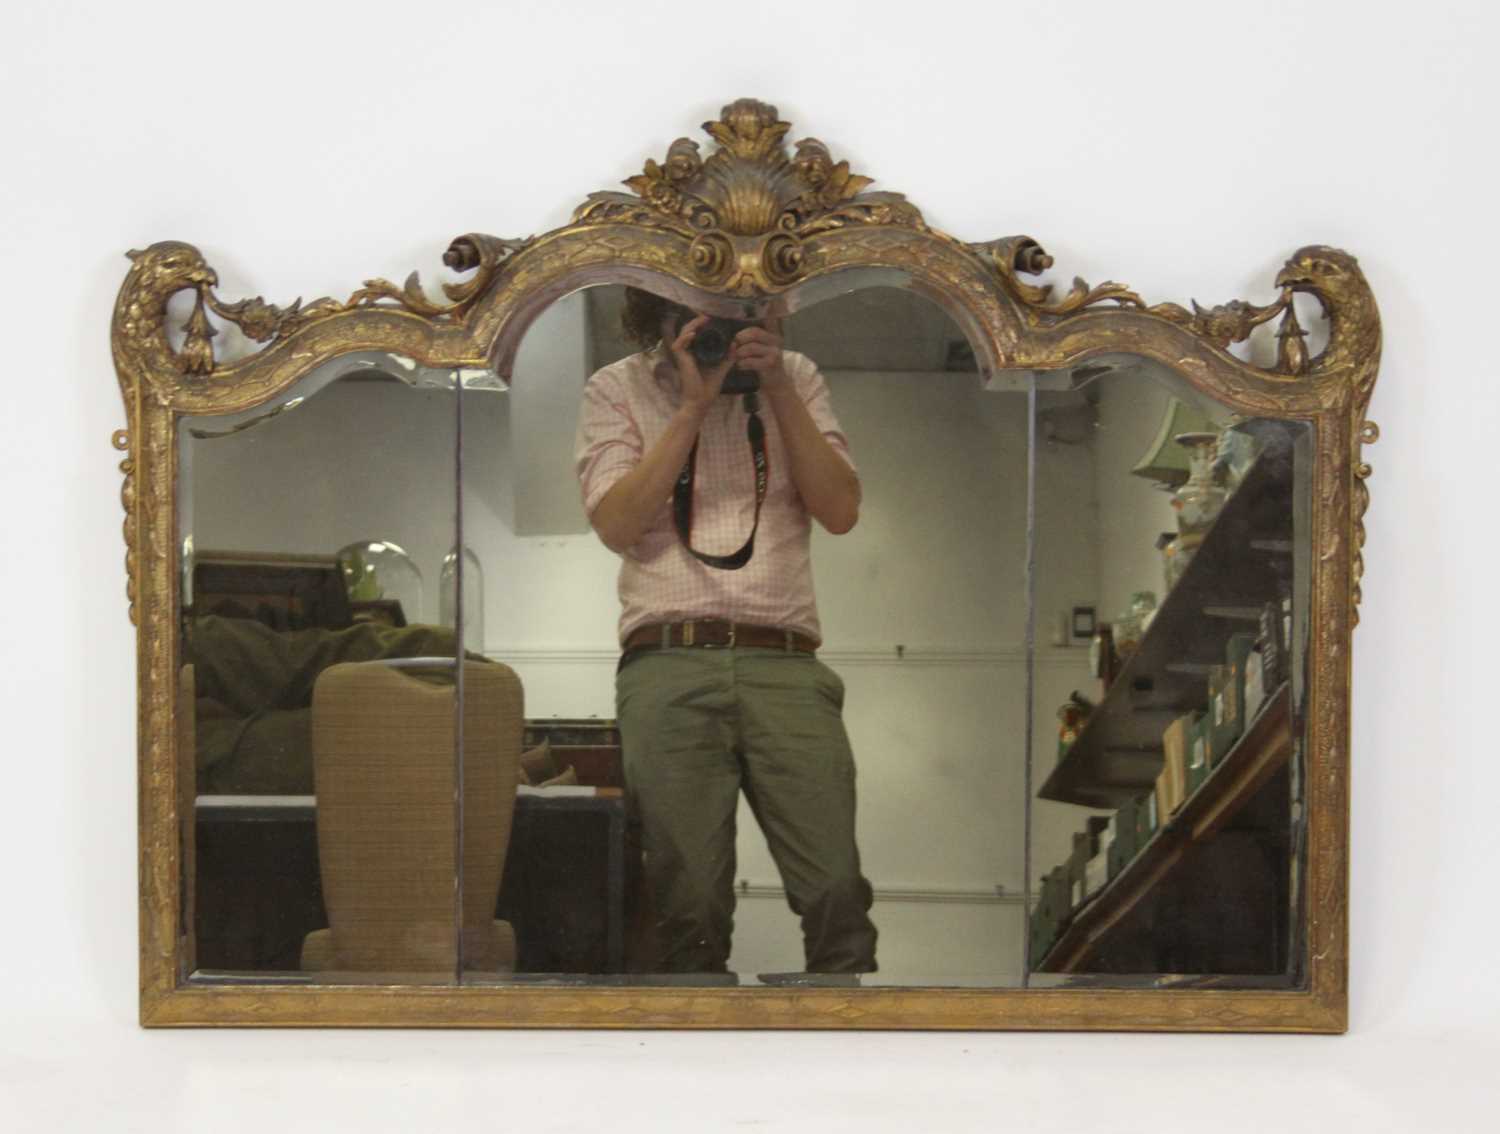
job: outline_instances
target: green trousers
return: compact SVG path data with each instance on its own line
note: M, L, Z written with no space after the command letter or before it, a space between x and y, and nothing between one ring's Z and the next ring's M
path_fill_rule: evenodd
M742 789L766 838L793 911L801 917L807 972L874 972L876 930L868 916L873 891L861 873L855 838L855 768L841 714L844 691L840 677L810 654L756 648L673 648L628 655L617 674L617 708L628 797L641 824L646 877L655 901L661 972L724 972L728 966L733 924L737 800Z

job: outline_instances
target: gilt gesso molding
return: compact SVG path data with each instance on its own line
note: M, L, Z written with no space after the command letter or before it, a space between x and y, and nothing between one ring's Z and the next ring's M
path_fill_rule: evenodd
M704 125L709 147L682 137L617 190L588 195L564 227L526 240L469 233L452 241L442 259L459 277L432 299L414 272L402 285L376 278L351 288L347 298L271 303L260 297L222 297L216 272L196 246L171 240L133 252L114 312L110 337L127 419L112 441L121 451L129 605L138 629L140 688L142 971L143 1016L156 1022L362 1022L369 990L196 988L183 984L175 759L178 582L175 449L179 416L237 413L272 400L320 365L355 352L382 351L437 370L493 367L504 374L527 324L557 296L594 282L631 282L711 303L794 307L799 290L849 273L904 282L947 307L971 339L981 372L1068 370L1105 355L1133 355L1153 360L1238 413L1309 421L1315 434L1309 722L1309 989L1305 994L1046 991L1038 993L870 990L855 997L809 989L792 1009L783 997L744 990L732 1008L707 993L637 992L623 1016L619 990L577 992L566 1007L544 992L423 990L412 1000L382 1001L389 1023L675 1022L700 1026L942 1026L1338 1029L1344 1018L1349 644L1358 609L1369 470L1361 450L1379 435L1367 412L1380 360L1381 328L1374 297L1353 255L1317 244L1299 248L1258 298L1209 305L1150 302L1125 283L1075 281L1064 291L1035 279L1055 266L1039 242L1026 235L970 243L936 230L901 193L871 190L872 181L813 137L790 142L791 126L768 104L744 98ZM1328 343L1314 355L1292 302L1297 294L1314 297L1328 320ZM1278 336L1273 361L1257 366L1230 351L1257 332ZM226 324L259 349L233 359L217 348ZM170 326L168 302L183 292L193 300L184 325Z

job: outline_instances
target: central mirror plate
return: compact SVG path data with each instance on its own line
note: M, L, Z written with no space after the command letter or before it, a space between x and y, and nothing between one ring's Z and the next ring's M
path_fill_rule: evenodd
M835 535L807 515L775 399L763 388L755 411L768 430L768 485L753 555L737 570L702 565L685 552L665 493L640 540L617 555L593 531L583 503L651 451L682 401L676 368L660 334L681 325L675 301L607 284L560 298L529 327L516 352L507 392L465 390L463 439L465 563L482 574L482 630L466 621L466 646L516 669L526 689L527 743L536 776L567 781L522 789L500 904L518 934L518 970L499 979L711 984L1020 985L1025 976L1025 850L1027 397L987 391L964 333L938 306L905 290L873 287L820 300L768 326L784 340L786 370L819 441L857 468L863 503L853 530ZM692 545L709 556L735 553L755 527L755 465L743 396L719 395L704 416L693 488ZM622 637L703 616L796 632L817 651L695 645L635 652L621 669Z

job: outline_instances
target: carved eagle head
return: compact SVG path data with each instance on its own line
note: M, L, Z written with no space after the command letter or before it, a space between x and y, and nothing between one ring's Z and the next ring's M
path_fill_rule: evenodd
M194 246L181 241L164 241L153 244L144 250L132 250L126 254L133 261L134 271L155 292L159 292L164 285L172 291L203 285L213 287L218 285L217 275Z
M1277 276L1277 285L1299 291L1313 292L1330 298L1346 296L1353 299L1353 291L1364 287L1364 281L1355 258L1347 253L1325 245L1308 245L1296 251Z
M1308 245L1296 251L1275 279L1281 288L1315 295L1329 320L1329 340L1327 348L1313 362L1313 369L1330 369L1344 365L1366 366L1378 359L1380 348L1379 318L1372 293L1354 257L1338 249L1323 245Z

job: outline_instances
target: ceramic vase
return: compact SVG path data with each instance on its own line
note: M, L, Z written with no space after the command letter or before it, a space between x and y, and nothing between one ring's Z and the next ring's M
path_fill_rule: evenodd
M1194 554L1227 500L1228 492L1216 479L1214 473L1218 439L1217 434L1206 432L1177 434L1176 442L1189 450L1190 472L1188 480L1173 493L1172 505L1177 513L1179 534L1176 543L1179 561Z

